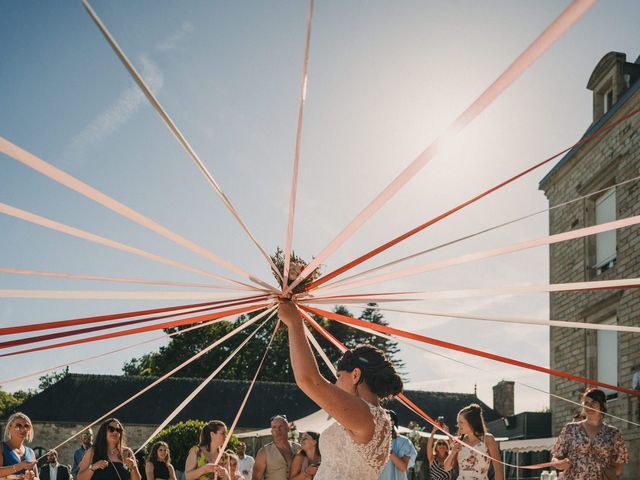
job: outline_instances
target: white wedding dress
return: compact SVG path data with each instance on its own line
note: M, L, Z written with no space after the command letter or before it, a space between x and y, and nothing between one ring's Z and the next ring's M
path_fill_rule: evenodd
M390 455L391 431L391 423L385 410L381 407L367 403L373 416L375 429L371 441L365 444L358 444L354 442L347 432L345 428L336 422L320 434L320 450L322 458L315 480L378 480L381 473Z

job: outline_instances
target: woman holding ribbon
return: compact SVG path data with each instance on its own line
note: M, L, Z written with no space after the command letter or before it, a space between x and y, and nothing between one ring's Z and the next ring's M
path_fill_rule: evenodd
M7 421L4 432L4 438L2 444L2 457L0 457L0 477L18 476L27 480L39 477L38 473L35 454L31 448L24 444L33 440L33 432L32 423L26 414L18 412L10 416Z
M624 464L628 462L628 450L620 431L616 428L604 422L604 414L607 410L607 400L606 395L602 390L593 388L587 390L582 397L583 412L585 419L566 424L557 439L552 451L557 470L561 471L558 480L615 480L622 475Z
M222 464L222 458L224 454L222 450L224 444L228 433L225 423L219 420L213 420L204 425L200 432L199 445L195 446L191 449L185 462L185 480L208 480L212 479L217 475L221 479L229 480L229 472Z
M481 407L477 404L472 404L459 411L457 418L458 429L460 440L466 445L456 442L444 463L445 470L451 471L457 463L459 473L458 480L487 480L490 466L493 462L495 480L504 480L504 474L500 458L500 452L494 437L487 430L484 420Z

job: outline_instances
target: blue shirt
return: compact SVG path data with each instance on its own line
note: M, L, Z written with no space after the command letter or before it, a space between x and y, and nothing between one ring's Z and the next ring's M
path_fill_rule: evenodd
M74 453L74 459L73 466L71 471L74 477L76 477L78 473L79 469L79 465L88 449L85 449L84 446L80 446ZM91 444L89 448L91 448L92 444Z
M391 447L391 451L401 458L408 456L410 457L407 468L411 468L414 464L417 455L417 451L409 439L403 436L398 435L396 438L392 439ZM391 459L389 459L379 478L381 480L407 480L407 471L403 472L396 468Z

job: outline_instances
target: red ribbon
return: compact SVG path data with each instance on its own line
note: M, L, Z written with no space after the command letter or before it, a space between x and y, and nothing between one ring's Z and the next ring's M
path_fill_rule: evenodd
M212 307L207 307L190 311L150 317L116 323L110 323L106 325L102 325L49 334L29 337L8 341L0 342L0 349L33 343L87 333L124 326L141 323L184 315L207 311L216 310L222 308L246 304L254 302L254 300L247 300L240 302L233 302Z
M371 258L376 255L394 246L398 243L408 238L430 226L442 220L473 203L520 178L548 163L563 154L583 144L609 130L639 113L640 109L636 109L615 122L603 127L589 135L581 139L573 145L559 152L537 164L498 184L468 200L397 237L382 245L357 258L328 274L314 281L305 288L306 291L316 288L321 285Z
M268 304L259 304L250 306L237 308L216 313L203 315L167 322L115 332L74 340L48 345L2 354L0 354L0 358L10 356L61 347L102 340L162 329L195 323L210 321L229 316L237 315L266 307Z
M112 314L59 321L0 328L0 336L5 335L52 329L85 324L102 322L106 321L152 314L178 310L188 308L193 308L223 304L230 301L228 300L176 306ZM235 300L261 300L268 297L265 295L259 295L248 297L242 297Z
M535 470L550 467L554 467L561 462L556 461L526 466L512 465L493 458L486 454L469 445L460 439L455 437L448 432L442 429L440 425L402 393L395 397L399 402L425 420L453 440L465 446L481 455L486 457L503 465L516 468L531 470ZM312 318L303 312L301 312L308 322L317 332L343 352L347 350L346 346L321 326Z
M395 328L364 321L335 313L301 305L297 305L303 310L337 321L341 323L363 327L380 332L394 335L453 350L532 370L556 376L566 378L578 382L610 389L636 396L640 396L640 391L629 389L608 384L587 378L521 361L444 341L409 332Z

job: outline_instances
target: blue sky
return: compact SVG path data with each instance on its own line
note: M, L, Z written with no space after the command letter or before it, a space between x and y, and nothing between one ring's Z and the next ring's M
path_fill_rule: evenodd
M444 129L569 3L554 1L528 2L317 1L312 33L294 247L306 259L318 253L380 190ZM247 270L271 280L266 264L131 80L78 1L48 2L0 2L0 135ZM284 244L307 8L305 2L153 2L93 1L95 9L268 251ZM591 122L591 93L584 87L597 61L610 50L625 52L631 62L640 54L639 3L632 1L600 1L459 137L447 154L436 158L326 263L326 272L576 141ZM141 248L221 274L226 271L0 155L0 201ZM202 282L201 277L1 216L0 266L50 271ZM386 314L391 325L544 365L548 365L548 331L544 328ZM381 263L546 207L546 200L536 185L546 170L530 176L380 256ZM547 283L548 275L546 248L409 278L380 288L432 290ZM479 373L404 346L401 351L414 387L471 393L476 381L481 398L490 403L490 387L505 377L548 388L548 377L486 362L477 363L493 373ZM0 324L11 325L131 310L170 302L0 299ZM547 295L417 303L412 308L548 318ZM547 235L547 218L543 215L442 251L425 259L445 258ZM126 339L2 360L0 379L119 347L135 339ZM127 286L0 275L0 289L145 289ZM72 367L72 371L118 373L124 361L152 348L148 346ZM538 409L549 403L545 396L517 386L516 409ZM32 382L7 385L8 390L33 386Z

